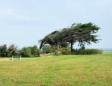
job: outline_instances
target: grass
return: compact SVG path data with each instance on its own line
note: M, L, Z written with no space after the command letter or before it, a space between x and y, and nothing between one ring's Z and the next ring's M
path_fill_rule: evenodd
M13 61L12 61L7 58L0 58L0 86L112 86L112 52L107 52L101 55L84 55L66 56L46 56L44 55L40 57L42 58L23 58L22 61L17 60Z

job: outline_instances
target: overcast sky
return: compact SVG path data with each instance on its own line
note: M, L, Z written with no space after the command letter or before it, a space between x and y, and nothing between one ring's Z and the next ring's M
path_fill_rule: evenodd
M83 23L92 22L97 25L101 28L98 34L99 38L102 39L98 44L93 44L90 46L87 47L92 48L112 48L112 0L0 0L0 45L5 44L9 44L7 45L14 44L21 48L21 47L26 46L30 46L35 44L38 45L38 40L42 39L44 36L53 31L56 30L62 29L62 28L71 26L72 23Z

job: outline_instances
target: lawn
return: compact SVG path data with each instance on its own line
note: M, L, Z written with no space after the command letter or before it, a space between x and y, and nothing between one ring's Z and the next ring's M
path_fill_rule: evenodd
M111 52L107 52L101 55L83 55L61 56L57 56L43 55L39 58L23 58L21 61L17 60L12 61L7 58L0 58L0 86L112 86L112 54Z

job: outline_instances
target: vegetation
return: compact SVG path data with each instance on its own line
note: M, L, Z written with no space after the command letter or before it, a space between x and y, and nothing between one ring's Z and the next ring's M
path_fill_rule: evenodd
M19 53L19 52L15 46L14 45L10 45L7 49L7 45L5 44L1 46L0 47L0 57L11 57L13 55L18 55Z
M71 51L69 47L64 47L66 48L60 48L59 50L59 54L64 55L71 55Z
M34 46L32 47L25 47L20 50L20 52L21 56L26 57L31 57L31 56L35 57L39 57L40 56L40 52L38 48L36 47L38 46Z
M55 48L56 52L55 50L56 55L58 55L58 51L60 47L61 49L63 44L68 45L70 45L71 49L71 55L73 51L73 47L74 43L78 42L80 47L82 48L80 49L85 49L85 44L91 44L92 42L96 43L99 39L97 39L97 35L96 34L99 29L100 28L92 23L88 23L84 24L80 23L81 24L71 24L73 25L69 28L65 28L60 31L55 31L51 33L46 36L41 40L40 41L40 49L46 45L47 44L49 44L51 46L55 46Z
M4 45L0 46L0 57L10 57L14 55L21 55L23 57L31 57L31 56L35 57L39 57L40 55L40 51L41 49L41 53L54 53L56 55L62 54L63 55L68 55L72 54L70 55L77 54L98 54L102 52L100 50L96 50L92 49L93 50L88 50L86 49L85 51L85 44L97 43L99 39L97 39L97 37L96 33L97 33L99 29L100 28L92 23L86 23L84 24L80 23L78 24L72 24L72 26L68 28L65 28L59 31L54 31L49 34L46 36L41 40L40 41L40 50L36 47L38 46L28 47L24 47L20 50L19 50L13 45L12 45L7 48L7 45ZM73 46L77 41L80 47L80 49L78 50L73 49Z
M73 50L73 53L71 54L80 55L85 55L98 54L102 54L104 52L102 50L94 49L77 49Z
M71 50L69 46L67 47L65 47L59 48L58 53L60 55L88 55L97 54L101 54L104 52L102 50L96 49L81 49L83 48L79 49L73 49L71 54ZM49 45L45 45L42 49L41 54L53 54L55 52L55 48Z
M40 52L46 54L55 52L55 47L48 45L46 45L42 47L42 52Z
M75 86L111 86L112 84L112 52L106 52L106 53L98 55L76 55L58 56L46 56L42 55L41 57L43 58L22 58L22 60L21 61L17 60L16 61L12 61L7 58L0 58L0 86Z
M29 57L33 56L34 57L39 57L40 56L40 52L38 48L36 47L38 46L29 47L25 47L20 50L16 49L18 48L14 46L16 45L10 45L8 48L6 44L5 44L1 46L0 47L0 57L9 57L16 56Z

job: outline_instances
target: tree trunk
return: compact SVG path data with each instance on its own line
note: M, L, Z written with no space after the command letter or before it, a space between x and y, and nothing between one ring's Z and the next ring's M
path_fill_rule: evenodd
M73 51L73 42L71 42L71 55Z
M82 50L85 50L85 46L83 44L81 47Z
M55 55L58 56L58 54L59 44L56 45Z

